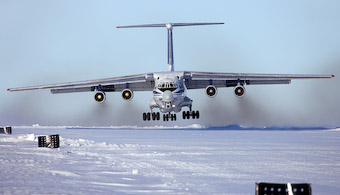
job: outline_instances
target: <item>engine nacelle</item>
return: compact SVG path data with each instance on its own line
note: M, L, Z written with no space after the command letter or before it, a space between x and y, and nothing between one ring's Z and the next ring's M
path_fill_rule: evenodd
M101 103L105 101L106 97L105 93L101 91L99 91L95 93L94 97L95 101L98 101L96 102Z
M217 88L215 86L211 85L210 85L206 87L206 93L208 96L209 97L215 97L217 94Z
M234 93L236 97L243 97L244 96L246 91L244 87L245 86L239 85L237 85L234 89Z
M130 101L133 97L133 92L129 89L124 89L122 92L122 98L125 100Z

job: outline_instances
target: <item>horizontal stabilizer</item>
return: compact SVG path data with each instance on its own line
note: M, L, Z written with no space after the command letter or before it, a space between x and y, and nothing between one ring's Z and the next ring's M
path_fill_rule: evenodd
M117 28L131 28L148 27L168 27L166 28L181 26L189 26L204 25L208 25L225 24L223 23L165 23L161 24L151 24L137 25L121 26L117 26Z
M173 72L174 70L174 65L173 48L173 44L172 31L173 27L188 26L206 25L210 25L225 24L223 23L165 23L161 24L151 24L137 25L121 26L117 26L117 28L134 28L153 27L166 27L168 31L168 63L169 71Z

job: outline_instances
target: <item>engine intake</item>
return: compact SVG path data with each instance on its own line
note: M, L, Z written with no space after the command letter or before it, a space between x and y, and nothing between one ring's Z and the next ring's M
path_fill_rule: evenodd
M133 92L129 89L124 89L122 92L122 98L125 100L130 101L133 97Z
M210 85L206 87L206 93L208 96L209 97L215 97L217 94L217 88L215 86L211 85Z
M240 85L238 85L234 88L234 92L235 96L239 97L243 97L244 96L246 91L245 90L244 86Z
M95 101L98 101L96 102L101 103L105 101L106 97L105 93L101 91L97 91L99 92L95 93L94 97Z

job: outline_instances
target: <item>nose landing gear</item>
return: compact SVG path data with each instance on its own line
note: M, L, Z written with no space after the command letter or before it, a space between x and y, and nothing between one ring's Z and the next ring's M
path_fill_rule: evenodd
M163 114L163 121L167 121L171 120L172 121L176 121L177 119L177 118L176 114L172 114L168 113L169 114Z

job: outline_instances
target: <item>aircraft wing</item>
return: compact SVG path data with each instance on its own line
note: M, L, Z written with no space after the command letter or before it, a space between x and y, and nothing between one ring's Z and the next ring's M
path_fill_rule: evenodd
M244 84L249 85L276 84L290 84L292 79L314 79L331 78L335 75L324 75L302 74L255 74L233 73L225 73L203 72L185 72L185 77L186 81L185 81L187 89L196 89L205 88L209 85L213 85L216 87L233 87L239 84L244 85Z
M152 91L154 87L154 82L153 73L146 74L142 74L110 78L93 80L82 81L76 82L72 82L56 84L43 85L27 87L15 88L8 89L9 92L23 91L43 89L50 89L52 93L67 93L78 92L95 91L112 92L117 91L121 91L124 89L128 88L134 91Z

